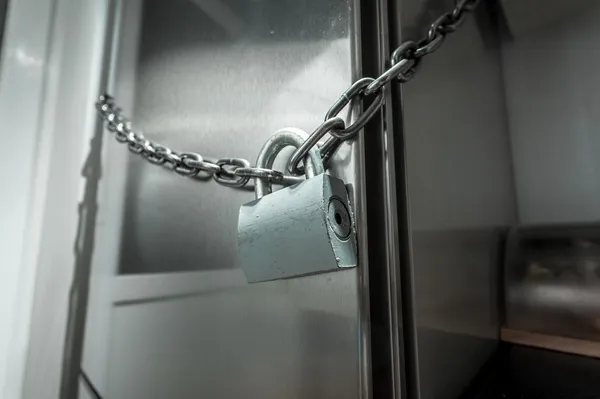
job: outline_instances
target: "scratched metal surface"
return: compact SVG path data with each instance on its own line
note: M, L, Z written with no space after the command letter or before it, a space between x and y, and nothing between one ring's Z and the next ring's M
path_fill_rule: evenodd
M498 237L495 230L516 223L516 210L507 119L505 111L499 40L493 21L483 2L476 16L468 16L456 33L449 35L439 50L424 60L416 77L402 88L407 191L409 207L409 226L413 293L411 314L415 327L414 352L417 362L412 365L416 371L415 392L419 398L453 398L458 396L494 351L498 342ZM402 21L401 32L404 39L418 39L427 32L428 26L441 13L452 8L454 2L447 0L401 0Z
M119 270L122 275L155 275L177 272L218 273L235 276L226 289L217 285L196 295L175 300L116 305L111 322L107 398L302 398L361 397L360 376L362 365L359 322L359 269L247 286L238 268L236 231L239 205L253 200L253 193L220 186L213 182L186 179L132 156L127 168L127 186ZM290 125L309 131L318 125L332 102L345 90L359 69L355 59L354 0L267 1L170 1L148 0L144 2L136 76L132 121L146 136L180 150L195 151L210 157L242 157L254 161L263 142L276 130ZM349 183L354 194L358 193L355 148L344 144L337 157L333 172Z
M350 83L353 70L351 4L348 0L313 1L300 3L264 1L220 3L230 12L225 27L216 22L197 4L182 0L172 2L146 1L141 33L133 121L147 136L176 148L194 151L210 157L242 157L254 162L264 141L277 129L291 125L310 132L322 121L325 112ZM236 226L239 206L254 199L252 193L218 186L212 181L204 182L180 178L132 156L129 166L122 252L121 272L125 274L236 268ZM341 150L337 169L348 183L355 185L353 153L345 145Z

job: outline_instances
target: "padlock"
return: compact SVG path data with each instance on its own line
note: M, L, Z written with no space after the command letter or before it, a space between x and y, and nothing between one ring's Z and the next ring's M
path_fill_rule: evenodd
M354 217L344 181L324 173L324 168L318 148L313 148L305 161L306 180L271 193L271 184L256 178L255 185L256 200L243 205L240 209L238 224L238 242L239 260L248 282L253 283L335 271L357 266L357 248ZM308 136L302 130L287 127L276 132L263 146L257 160L256 167L271 169L274 161L281 149L287 146L299 147Z

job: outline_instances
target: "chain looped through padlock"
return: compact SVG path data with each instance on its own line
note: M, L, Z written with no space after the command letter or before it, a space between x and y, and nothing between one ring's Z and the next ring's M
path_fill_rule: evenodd
M357 265L357 247L353 214L349 196L343 181L325 173L320 154L316 146L309 149L305 165L306 179L299 183L272 193L270 185L258 178L255 183L256 199L241 206L238 218L238 245L240 265L250 283L268 281L347 269ZM258 156L256 164L260 170L269 170L280 151L287 146L300 147L308 137L303 131L293 128L286 128L275 132L263 146Z
M285 128L277 131L271 136L263 146L260 151L256 162L257 168L270 170L276 157L282 149L288 146L299 147L304 143L307 137L305 132L296 128ZM305 168L305 175L307 179L311 178L325 171L319 151L314 147L307 153L309 161ZM272 191L269 183L266 182L259 178L256 178L255 185L255 190L256 198L259 199L268 194Z
M385 85L394 80L405 84L415 76L424 57L434 52L441 46L447 35L455 31L464 21L465 13L474 12L480 0L458 0L452 10L441 15L431 24L424 38L418 41L407 41L402 44L392 53L390 67L376 78L362 78L351 85L334 104L327 113L324 122L315 129L293 153L288 163L288 171L297 176L304 174L301 164L310 153L314 155L313 148L318 151L326 169L333 154L343 141L351 140L378 112L384 103ZM223 158L214 162L192 152L178 152L148 140L140 133L134 132L128 119L124 117L110 95L104 94L98 98L97 108L107 124L107 130L114 133L117 141L128 145L131 152L140 155L152 164L167 166L182 176L194 177L202 172L212 176L217 183L231 187L242 188L253 178L271 184L288 185L297 183L301 178L286 175L268 168L251 167L249 162L240 158ZM362 102L371 95L375 96L364 112L358 115L353 122L347 126L345 121L336 115L354 100ZM319 145L320 140L329 132L330 136L323 145Z

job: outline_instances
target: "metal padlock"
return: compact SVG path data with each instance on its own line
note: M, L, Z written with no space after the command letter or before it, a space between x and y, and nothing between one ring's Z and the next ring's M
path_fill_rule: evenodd
M305 164L306 180L271 193L271 185L260 179L256 179L255 184L256 200L243 205L240 209L238 224L238 241L239 259L248 282L257 282L281 279L333 271L357 266L357 249L354 218L347 191L343 181L324 173L324 168L318 149L314 147L309 154L310 161ZM288 128L277 131L265 144L261 150L255 167L270 169L278 153L286 146L299 147L307 137L306 133L298 129Z

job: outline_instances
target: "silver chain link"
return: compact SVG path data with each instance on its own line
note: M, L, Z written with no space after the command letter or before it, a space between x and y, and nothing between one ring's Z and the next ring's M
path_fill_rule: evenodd
M453 10L443 14L430 25L427 35L419 42L407 41L401 44L391 55L391 66L377 78L361 78L348 88L328 111L322 124L316 128L303 145L294 152L288 161L288 170L295 175L302 173L301 163L313 146L317 144L322 137L329 133L331 137L326 144L335 150L341 142L352 139L361 130L383 105L384 101L384 87L394 79L400 83L406 83L414 77L423 58L438 49L447 35L454 32L462 23L467 12L473 12L481 0L459 0ZM372 101L350 126L345 126L345 122L336 115L354 99L362 101L374 95ZM330 157L331 153L325 155Z
M124 117L111 96L107 94L100 96L96 105L106 124L108 130L114 133L117 141L128 145L129 150L141 156L151 163L168 167L183 176L194 177L201 173L211 176L220 184L231 187L243 188L252 178L264 179L272 184L289 185L303 180L297 176L304 174L301 164L313 146L319 146L321 155L326 166L334 153L342 142L354 138L382 107L385 99L384 92L386 85L394 80L400 83L405 83L413 79L423 58L437 50L448 34L453 33L464 21L466 13L472 13L476 8L480 0L458 0L453 10L443 14L431 24L426 36L419 41L405 41L392 53L389 68L376 78L366 77L358 80L349 87L327 112L323 123L313 131L306 141L291 156L288 163L288 170L293 176L288 176L279 171L251 167L249 161L241 158L224 158L216 160L209 160L194 152L178 152L146 139L143 134L134 132L128 119ZM361 114L347 127L343 118L336 116L354 100L364 101L371 96L372 100ZM322 145L317 144L328 132L331 137Z

